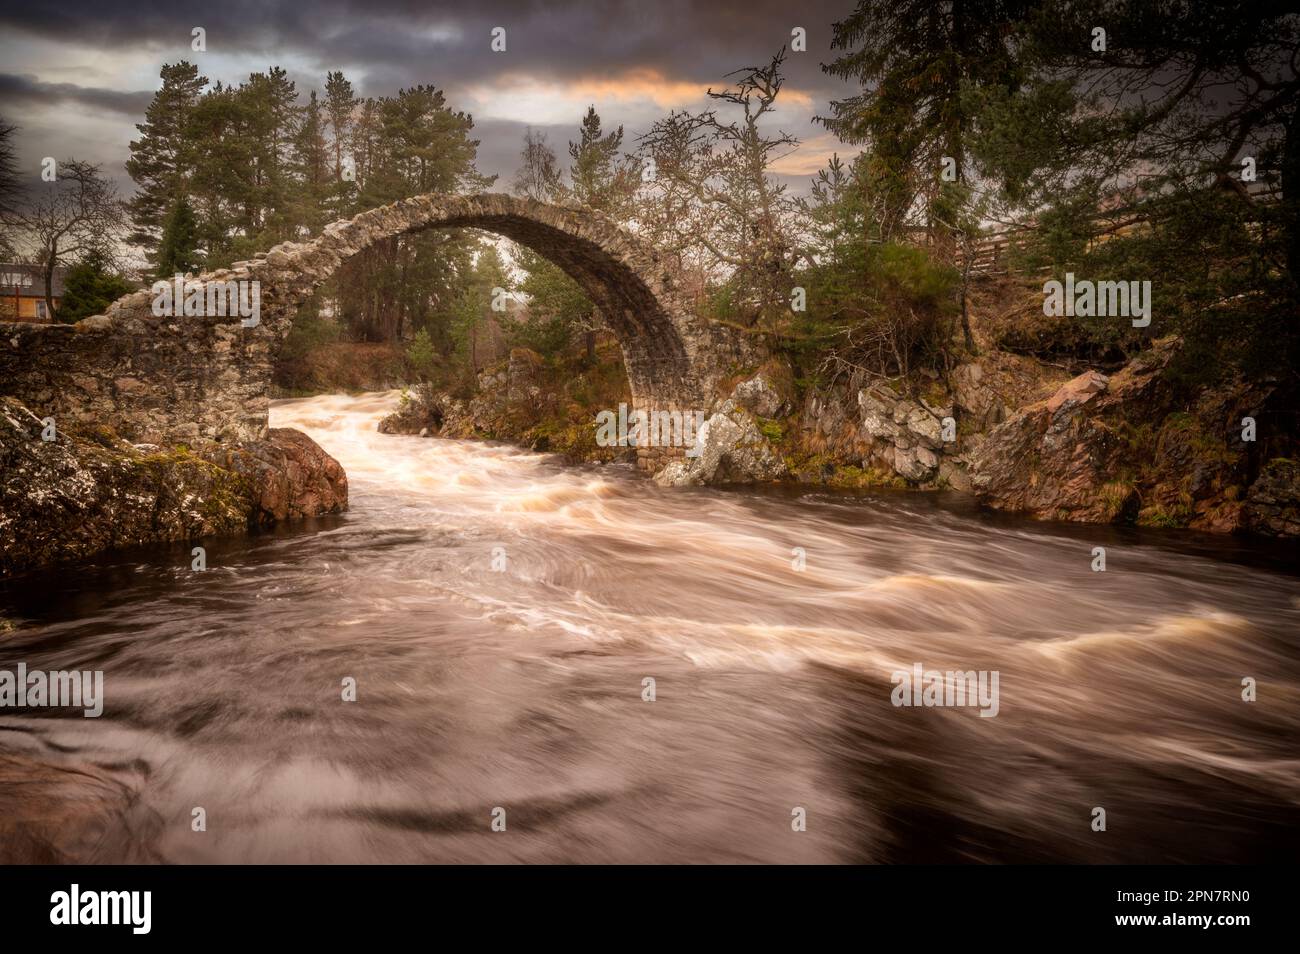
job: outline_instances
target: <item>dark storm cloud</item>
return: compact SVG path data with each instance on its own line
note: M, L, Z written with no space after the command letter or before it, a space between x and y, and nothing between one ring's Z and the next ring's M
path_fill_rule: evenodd
M153 91L137 91L131 92L80 86L75 84L42 82L31 76L0 73L0 102L7 106L51 106L65 102L75 102L102 111L114 112L134 117L141 116L153 97Z
M17 117L28 132L43 131L43 140L19 140L23 151L96 150L109 164L120 163L152 93L138 91L163 63L189 59L214 81L240 82L249 70L283 65L301 92L323 88L326 71L343 69L363 96L383 96L423 82L446 90L449 106L474 114L480 171L501 176L496 187L508 189L526 124L541 125L561 158L588 101L597 106L607 126L627 125L626 149L654 116L699 101L706 86L725 87L730 70L765 64L799 26L807 29L808 51L788 56L782 127L807 141L825 134L811 119L846 88L819 68L830 56L831 24L851 11L854 0L752 0L712 0L507 2L429 2L325 0L309 3L276 3L263 0L145 4L114 0L40 0L0 9L0 61L17 64L0 82L0 111ZM120 137L105 129L101 139L74 139L76 117L64 117L57 107L73 101L122 123ZM563 102L570 126L558 126L559 114L529 116L521 96L531 88L547 105ZM90 61L96 65L96 87L61 82L68 71ZM506 27L508 51L490 52L491 29ZM206 52L191 51L192 28L206 30ZM800 154L813 160L830 149L823 137ZM113 84L116 69L121 89L99 88ZM33 37L42 53L31 54Z
M357 3L333 0L308 4L276 4L240 1L216 4L189 0L158 5L72 0L29 3L0 12L0 24L11 37L25 32L59 42L109 49L151 49L164 60L190 56L190 29L201 25L206 31L209 52L260 55L273 63L277 54L295 54L317 64L320 70L354 67L374 74L384 88L366 89L369 94L390 93L396 86L432 81L449 89L464 83L489 81L504 70L521 71L562 79L614 73L631 68L655 68L676 79L718 83L724 72L763 61L789 40L792 26L809 30L809 53L789 59L791 85L832 88L817 66L827 57L831 22L844 16L853 4L844 0L729 2L602 2L598 0L522 3L491 2L423 3L377 0ZM496 55L489 51L490 31L495 25L507 28L508 52ZM454 39L438 39L443 30L454 34Z

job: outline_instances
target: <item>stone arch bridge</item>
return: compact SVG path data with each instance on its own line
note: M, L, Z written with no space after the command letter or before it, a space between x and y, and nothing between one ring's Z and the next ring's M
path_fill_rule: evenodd
M350 257L380 240L432 228L476 228L503 235L537 251L576 280L601 310L622 347L635 406L669 410L707 410L728 367L752 361L751 348L731 329L699 319L684 296L676 269L669 259L602 215L586 208L550 205L499 194L460 196L429 194L406 199L327 226L319 237L303 243L284 243L251 260L185 280L188 295L196 284L256 281L260 290L260 324L245 328L240 316L155 316L152 290L137 291L113 303L104 313L70 325L0 325L0 393L17 397L38 415L108 424L132 441L158 443L205 439L235 442L262 439L267 429L272 358L298 307ZM664 448L642 464L656 465L681 450Z

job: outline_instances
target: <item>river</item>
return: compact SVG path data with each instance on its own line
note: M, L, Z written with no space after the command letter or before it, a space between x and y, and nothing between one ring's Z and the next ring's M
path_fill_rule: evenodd
M904 492L859 496L795 489L663 490L621 466L573 467L511 446L382 435L375 428L396 394L277 401L271 424L304 429L346 467L352 493L348 514L248 539L207 541L207 570L191 570L189 546L140 548L1 586L0 668L103 670L105 709L98 719L67 708L0 709L0 862L1167 862L1293 860L1300 855L1300 598L1293 550L1185 534L1049 525L983 514L957 498ZM926 670L998 673L998 706L895 706L893 673ZM1106 547L1106 572L1092 571L1095 546ZM1242 700L1246 677L1255 680L1256 701Z

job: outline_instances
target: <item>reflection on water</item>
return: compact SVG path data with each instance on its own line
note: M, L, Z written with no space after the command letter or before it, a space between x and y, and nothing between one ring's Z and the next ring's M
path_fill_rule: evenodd
M19 625L0 639L0 668L105 670L104 717L57 709L5 710L0 717L0 860L124 862L715 861L1226 861L1294 858L1300 837L1300 659L1296 578L1282 568L1285 550L1217 558L1230 543L995 520L921 494L863 498L773 491L663 490L619 467L573 468L512 447L381 435L374 428L394 394L278 402L272 423L304 429L345 465L353 494L350 514L280 534L208 544L208 571L190 572L188 547L151 548L24 580L0 590L0 610ZM998 670L1001 696L997 718L980 718L976 708L894 708L889 673L921 663L928 670ZM1090 572L1092 546L1108 547L1107 573ZM1258 702L1241 701L1241 680L1258 680ZM1091 831L1094 806L1106 808L1107 831ZM193 808L206 809L207 832L191 831ZM343 678L356 679L357 702L341 700ZM506 832L490 830L495 807L506 809ZM806 809L807 831L791 831L794 808ZM655 702L642 701L645 678L655 679ZM807 553L802 573L791 566L794 547Z

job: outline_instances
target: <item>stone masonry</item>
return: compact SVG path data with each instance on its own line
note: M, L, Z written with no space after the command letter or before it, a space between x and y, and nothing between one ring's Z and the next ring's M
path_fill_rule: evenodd
M741 356L745 346L730 329L699 319L688 304L671 261L599 213L583 207L550 205L498 194L472 196L426 195L406 199L330 225L312 242L280 244L262 256L187 280L187 285L249 280L260 282L260 325L243 328L240 317L157 317L152 312L154 293L146 289L123 297L100 314L71 325L0 324L0 394L15 397L41 417L107 424L132 441L165 443L205 438L233 442L263 439L267 428L272 357L300 304L348 258L380 240L429 228L478 228L506 236L539 252L573 277L600 308L622 346L635 406L672 410L707 409L715 398L715 384ZM662 461L646 459L642 466L654 470Z

